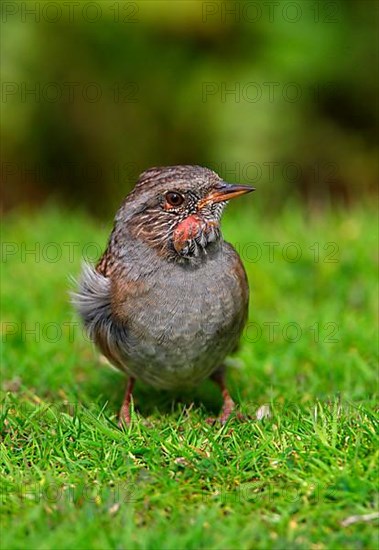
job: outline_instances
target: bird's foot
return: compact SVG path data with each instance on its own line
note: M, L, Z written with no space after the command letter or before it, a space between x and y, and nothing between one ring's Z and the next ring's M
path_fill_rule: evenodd
M224 426L226 423L230 418L235 419L242 421L246 420L246 417L241 413L237 411L235 411L235 408L229 409L223 407L221 414L217 417L209 417L206 419L206 423L210 425L213 425L219 423Z
M123 402L119 414L119 418L118 425L120 429L131 424L131 412L132 392L134 385L135 379L131 377L128 380Z
M235 410L235 404L230 396L226 391L227 395L224 398L224 403L220 414L218 418L210 417L205 420L208 424L212 425L216 423L220 423L222 425L226 424L226 423L231 417L235 418L239 420L246 420L246 417L241 413Z
M120 410L118 423L118 427L121 429L125 428L123 427L128 427L131 423L131 418L130 411L127 413Z
M207 423L212 425L218 422L223 425L228 421L231 416L240 420L244 420L246 419L244 415L237 411L235 411L235 404L228 391L226 387L224 373L223 369L216 371L211 378L219 387L222 393L223 401L223 406L220 414L218 418L210 418L206 419Z

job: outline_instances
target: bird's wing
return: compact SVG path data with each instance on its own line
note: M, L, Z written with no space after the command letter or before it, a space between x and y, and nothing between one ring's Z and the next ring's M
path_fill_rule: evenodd
M224 242L226 247L231 256L234 265L231 271L237 279L239 285L241 301L241 309L239 319L236 320L240 328L241 332L246 323L248 318L249 304L249 287L248 280L245 268L239 255L232 245L230 243ZM238 350L240 346L239 340L233 350L233 352Z
M73 305L82 319L85 328L88 335L91 339L100 349L103 355L114 365L123 370L122 362L115 346L116 339L120 336L119 331L126 331L126 326L115 321L112 304L112 279L103 275L98 269L86 262L83 266L77 290L71 297Z

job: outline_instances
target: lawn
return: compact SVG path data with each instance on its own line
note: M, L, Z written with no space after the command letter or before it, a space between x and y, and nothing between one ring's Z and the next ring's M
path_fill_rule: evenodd
M2 475L2 548L131 549L188 549L377 548L377 403L377 215L371 206L307 215L294 203L278 214L259 211L255 195L245 211L231 205L223 223L224 236L239 249L247 269L251 290L250 317L237 354L229 359L228 385L247 421L232 419L224 426L209 426L204 420L220 408L221 398L211 381L179 400L136 383L134 422L124 433L117 428L117 413L123 394L123 375L108 367L85 337L68 301L70 275L78 275L82 255L94 260L104 246L110 227L82 214L48 206L38 213L17 212L4 218L2 239Z

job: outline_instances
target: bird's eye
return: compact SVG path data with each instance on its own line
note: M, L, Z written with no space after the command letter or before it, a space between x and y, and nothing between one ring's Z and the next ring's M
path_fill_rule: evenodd
M183 204L184 200L184 197L180 194L176 192L167 192L165 196L167 202L170 206L174 207L178 207Z

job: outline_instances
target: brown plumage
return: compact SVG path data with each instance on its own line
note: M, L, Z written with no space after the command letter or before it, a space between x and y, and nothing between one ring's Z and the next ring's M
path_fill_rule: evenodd
M232 410L233 403L225 387L222 366L225 356L235 349L247 318L248 296L248 284L244 268L234 248L223 240L219 224L222 212L228 200L251 191L251 187L226 184L213 171L197 166L176 166L163 168L153 168L143 173L132 192L127 196L116 215L115 222L106 250L96 267L84 266L79 288L73 299L90 336L105 356L116 366L130 376L120 416L120 422L130 422L129 406L134 379L139 379L157 388L179 390L184 387L195 386L207 377L212 377L222 390L224 405L220 420L225 423Z

